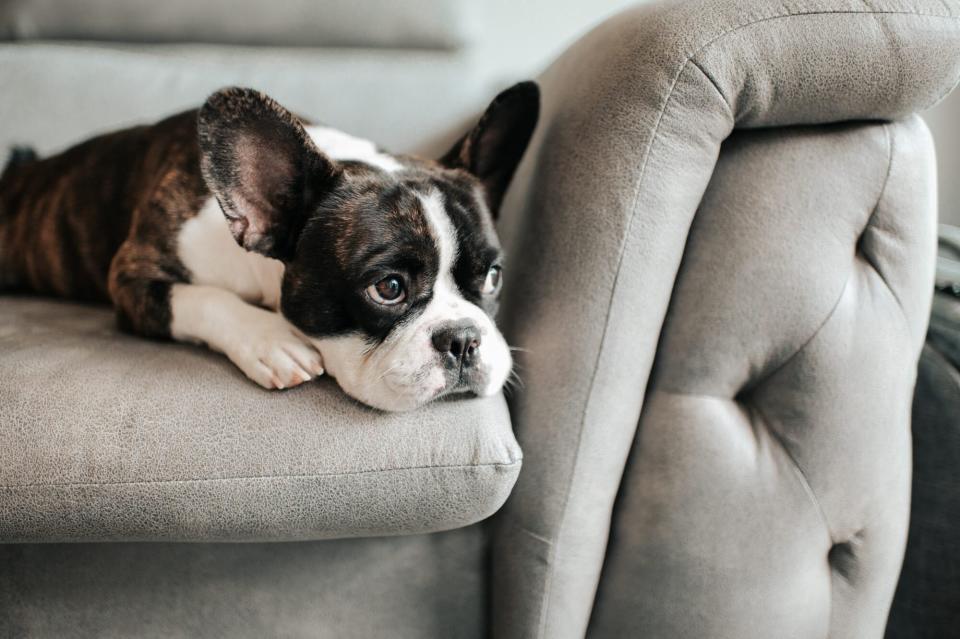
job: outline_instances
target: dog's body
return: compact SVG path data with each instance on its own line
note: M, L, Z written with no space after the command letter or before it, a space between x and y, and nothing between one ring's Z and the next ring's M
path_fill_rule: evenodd
M351 396L388 411L409 409L444 394L461 391L489 394L500 389L511 369L510 351L491 320L496 308L502 262L491 219L535 125L538 101L535 84L526 83L502 93L478 125L438 162L388 155L367 142L325 127L308 126L261 93L233 88L213 94L201 110L179 114L154 125L99 136L43 161L17 154L0 179L0 288L113 303L121 326L140 335L204 343L225 354L249 377L266 388L295 386L327 370Z

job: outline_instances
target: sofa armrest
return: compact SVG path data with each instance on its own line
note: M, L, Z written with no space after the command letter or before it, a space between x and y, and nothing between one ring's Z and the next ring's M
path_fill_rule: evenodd
M125 541L276 541L409 534L442 530L471 524L497 511L511 490L522 463L503 398L439 402L416 412L389 415L356 404L327 379L280 392L263 390L250 383L225 358L194 346L155 343L116 332L110 310L46 300L4 297L0 305L0 542Z
M586 630L603 561L612 509L643 405L648 378L690 225L713 171L721 144L735 127L759 127L870 119L896 119L933 104L950 90L960 76L960 9L955 2L882 0L868 4L851 0L803 0L799 2L701 1L644 5L611 19L576 43L542 75L543 118L504 207L502 229L509 255L520 255L504 290L504 323L509 340L526 350L520 361L526 389L513 403L514 428L527 455L525 471L498 521L494 567L494 628L504 636L580 637ZM919 348L925 318L914 314L910 331ZM899 278L924 276L893 267Z

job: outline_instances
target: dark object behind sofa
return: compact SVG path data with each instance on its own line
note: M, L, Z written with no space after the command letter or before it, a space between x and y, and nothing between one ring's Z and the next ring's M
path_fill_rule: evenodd
M921 355L913 407L913 425L914 467L911 521L905 559L886 634L886 639L947 639L960 636L960 298L946 289L936 293L926 344ZM947 264L952 260L950 241L943 237L947 227L941 231L940 259L938 266L938 289ZM960 235L960 229L955 229L954 235Z

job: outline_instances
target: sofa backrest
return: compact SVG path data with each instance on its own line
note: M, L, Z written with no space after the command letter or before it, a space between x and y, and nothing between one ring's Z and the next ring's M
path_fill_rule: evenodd
M591 637L805 637L882 636L903 557L910 503L910 407L918 357L930 302L936 215L933 145L924 123L915 116L905 121L737 131L724 144L711 182L693 221L613 519L609 546L591 623Z
M272 2L257 0L169 0L162 2L147 0L10 0L0 5L0 38L20 40L55 39L137 42L193 42L295 46L335 46L458 49L471 39L474 22L466 0L409 0L402 2L387 0L279 0Z
M554 54L589 27L634 0L543 0L471 2L467 0L416 0L407 3L384 0L232 0L151 2L144 0L12 0L0 3L0 80L10 89L0 99L0 149L27 143L46 155L100 132L156 120L183 109L195 107L213 90L232 83L262 89L305 116L371 139L389 150L441 155L502 88L540 72Z

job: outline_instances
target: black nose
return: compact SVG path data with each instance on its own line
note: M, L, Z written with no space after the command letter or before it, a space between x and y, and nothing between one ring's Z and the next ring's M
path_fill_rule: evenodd
M432 342L435 348L444 359L444 363L450 367L469 368L474 364L480 343L480 333L478 327L470 321L441 327L432 334Z

